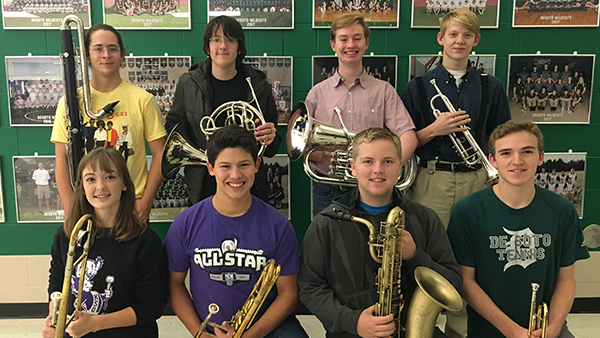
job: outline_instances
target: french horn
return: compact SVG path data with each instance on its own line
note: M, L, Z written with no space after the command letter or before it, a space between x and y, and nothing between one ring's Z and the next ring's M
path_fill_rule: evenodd
M336 107L335 112L340 119L341 127L335 127L316 121L310 117L306 105L302 102L297 102L288 123L286 138L286 147L289 158L294 162L304 155L304 172L314 181L322 183L345 186L355 186L359 183L352 173L350 162L352 155L351 143L356 133L348 131L343 122L340 109ZM309 164L309 158L311 153L318 150L331 151L331 161L328 174L324 175L314 171ZM415 181L417 170L417 162L413 155L403 167L401 176L396 184L397 189L406 190Z
M174 127L166 141L163 151L161 166L161 171L163 178L168 179L174 177L178 171L182 166L193 165L198 165L205 166L208 161L205 149L194 143L194 138L187 122L180 122ZM222 104L214 110L210 116L204 116L200 122L200 129L207 139L220 128L226 125L234 124L244 128L253 133L256 131L257 124L254 120L258 119L260 124L266 123L249 76L246 79L249 85L253 99L250 103L243 101L231 101ZM260 158L266 149L266 144L261 144L258 155ZM254 101L257 107L250 104Z

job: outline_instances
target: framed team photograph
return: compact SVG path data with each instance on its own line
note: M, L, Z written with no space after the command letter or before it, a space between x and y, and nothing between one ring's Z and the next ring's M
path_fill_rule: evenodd
M89 28L91 21L89 0L65 0L57 1L35 0L2 0L3 29L59 29L64 17L71 14L78 16L82 21L85 28Z
M553 191L571 202L575 207L580 218L583 218L584 193L585 189L586 161L587 153L583 152L570 152L566 153L544 153L544 162L537 170L535 181L538 186Z
M207 0L207 5L208 21L215 17L223 15L229 16L236 19L244 29L294 29L294 0Z
M455 9L462 8L467 8L477 15L479 19L481 28L498 28L500 8L500 0L412 0L412 5L411 28L439 28L441 19L447 13Z
M546 26L559 27L582 27L599 26L599 0L566 0L562 1L548 0L539 0L535 1L527 0L515 0L514 5L512 27L542 27Z
M361 13L370 28L399 28L399 16L400 8L398 0L313 0L313 28L319 28L328 29L337 16L347 12L357 11Z
M64 222L64 207L56 186L55 169L55 156L13 156L13 172L16 202L17 216L17 222L22 223L37 223L60 222Z
M183 166L178 172L175 177L168 179L163 179L153 202L149 219L150 222L172 222L176 216L182 212L190 206L185 183L183 181L183 177L185 176ZM147 156L147 164L149 169L151 164L152 158L151 156Z
M519 120L526 120L541 124L589 124L592 100L595 60L595 55L589 54L546 54L520 55L510 54L509 59L509 68L507 84L507 91L512 119Z
M27 56L23 57L13 56L5 56L7 83L7 89L10 119L10 126L53 126L56 108L64 89L61 71L60 58L56 56Z
M191 30L191 13L190 8L191 4L191 0L103 0L103 22L117 29L149 29L172 30Z
M266 74L268 83L271 84L273 94L278 112L278 125L286 125L290 117L291 113L293 98L293 57L250 56L246 56L243 62L250 65L254 68L262 71Z
M121 78L128 82L145 90L153 95L160 109L162 117L164 123L172 105L177 84L181 75L187 72L191 65L191 56L126 56L120 66L120 72Z
M397 67L397 56L393 55L379 55L377 56L365 55L362 62L366 73L378 79L389 82L396 89L397 77L396 73ZM334 75L338 67L338 58L335 56L312 56L312 82L313 86L322 81Z
M269 184L268 203L269 204L278 210L289 219L291 218L290 192L289 157L285 154L277 154L271 158L263 156L263 161L267 168L267 180Z
M409 77L408 81L433 69L442 61L442 56L438 54L423 54L419 55L409 55ZM496 54L475 54L469 56L469 61L472 67L476 68L479 73L485 73L494 76L495 72Z

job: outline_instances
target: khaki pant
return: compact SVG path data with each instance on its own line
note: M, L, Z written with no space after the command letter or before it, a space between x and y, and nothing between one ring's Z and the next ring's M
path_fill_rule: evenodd
M484 169L470 172L458 173L436 170L431 160L427 168L420 167L417 174L417 177L409 193L413 200L434 210L447 228L452 210L457 201L469 194L484 188L486 177L486 173ZM445 334L450 338L465 338L467 335L467 322L466 303L463 299L463 305L462 309L456 312L446 311L447 321L446 319Z

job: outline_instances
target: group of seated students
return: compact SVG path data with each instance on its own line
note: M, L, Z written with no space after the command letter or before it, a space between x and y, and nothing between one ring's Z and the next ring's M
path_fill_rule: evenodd
M587 11L588 8L593 9L597 11L597 5L594 5L591 1L581 0L527 0L520 9L526 9L530 12L538 12L559 11L563 12L574 11Z
M246 54L244 30L235 19L223 15L212 19L206 27L204 50L209 57L197 63L181 76L166 126L171 131L183 126L194 131L189 140L205 149L206 165L186 166L184 180L192 206L175 216L163 243L147 223L149 208L160 183L160 162L166 134L153 96L121 80L118 67L125 54L120 34L110 26L96 25L85 35L91 47L92 91L102 89L108 103L118 96L132 121L123 121L139 139L131 141L141 145L145 136L153 158L149 170L143 150L120 153L109 147L95 147L80 161L73 189L67 179L64 121L56 117L51 141L55 142L57 184L67 208L65 225L57 230L52 247L49 294L62 289L69 238L78 219L88 213L94 217L93 242L83 275L74 272L66 300L71 314L76 296L83 301L66 330L71 337L158 337L157 321L167 301L192 337L206 337L203 322L209 318L218 324L205 329L219 337L232 337L234 333L250 337L308 337L294 313L300 301L321 321L329 337L384 337L418 331L443 338L442 330L417 323L434 323L437 312L408 313L421 281L415 274L423 266L448 283L434 283L434 289L444 284L464 297L468 317L456 311L464 303L457 297L447 312L448 321L454 316L464 320L464 336L479 337L528 336L531 283L539 283L537 301L549 304L548 337L572 337L565 321L575 296L574 262L589 257L576 210L566 199L535 185L536 170L544 162L544 142L540 128L528 121L511 121L508 99L499 80L470 67L468 56L480 39L478 16L464 8L450 12L441 20L438 42L443 48L444 59L436 68L410 81L401 100L391 84L364 74L362 61L371 31L359 13L345 13L332 22L331 47L340 62L336 74L311 88L305 103L312 117L326 123L343 115L347 126L355 130L347 160L357 185L350 187L313 182L313 216L300 249L293 224L268 203L268 176L274 183L277 170L269 172L258 151L268 158L276 155L281 139L276 130L276 110L267 76L242 62ZM201 116L212 116L213 108L242 99L260 105L266 122L243 126L216 121L220 128L199 133ZM278 265L271 290L256 315L253 324L245 328L242 321L229 321L244 305L271 259ZM471 165L459 160L447 135L473 130L488 156ZM415 180L407 195L395 187L403 166L414 152L421 158ZM450 112L447 106L435 119L430 104L439 89L462 110ZM316 149L307 160L318 170L331 164L332 153ZM52 315L55 301L51 299L42 337L55 336ZM498 170L498 181L485 188L485 161ZM133 120L138 102L143 102L142 119ZM384 267L379 262L388 253L395 262ZM533 327L530 337L541 337L542 329ZM370 110L352 111L360 102ZM80 292L75 285L83 278L85 287ZM430 201L443 202L444 206L426 206ZM385 249L377 238L387 237ZM391 291L391 305L383 298ZM111 120L126 114L116 114L106 118ZM58 105L57 116L65 114ZM452 48L458 39L461 48Z
M552 191L574 203L578 202L576 195L581 191L576 185L577 179L577 174L572 167L568 173L562 171L559 175L554 167L550 173L548 173L545 168L541 168L541 172L537 173L535 180L537 185L548 190Z
M229 11L252 12L290 12L292 8L291 0L209 0L209 6L211 11Z
M514 74L512 78L516 78L516 82L513 87L512 98L517 102L522 103L522 112L531 111L542 111L549 107L551 111L557 111L559 106L562 113L572 113L575 108L582 104L582 100L587 92L587 88L584 76L577 71L572 71L567 63L562 69L555 63L551 71L547 62L540 71L535 64L530 71L525 66L519 73Z
M48 79L40 79L38 83L38 80L15 80L8 85L11 89L10 104L11 108L20 109L26 109L30 108L39 109L43 109L56 108L60 98L64 95L63 81L52 80L52 82Z
M144 14L157 15L163 15L175 12L180 8L177 0L115 0L113 8L116 13L126 16L140 15Z
M386 13L394 9L394 2L391 0L331 0L327 1L322 1L318 8L322 15L328 12L332 13L341 12L348 12L357 11L361 13Z
M7 11L16 12L39 13L81 13L86 12L89 7L84 5L82 0L13 0L8 7Z
M471 10L473 13L482 15L485 11L487 4L487 0L427 0L426 5L426 13L429 14L444 15L453 10L460 8L465 8Z

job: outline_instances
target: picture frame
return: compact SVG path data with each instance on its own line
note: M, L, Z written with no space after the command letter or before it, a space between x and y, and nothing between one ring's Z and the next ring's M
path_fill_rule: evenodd
M168 30L191 30L191 0L143 0L139 6L126 7L125 0L103 0L102 6L103 10L103 23L113 26L117 30L151 29Z
M91 27L91 17L89 0L63 0L61 5L54 5L45 2L40 4L26 3L22 1L8 0L2 0L2 5L3 29L51 29L58 30L62 23L64 17L69 14L73 14L77 16L82 20L85 29Z
M59 56L5 56L7 83L7 89L10 119L10 126L52 126L54 122L56 107L63 93L64 86L62 78L62 71ZM81 78L80 73L77 78Z
M411 28L432 28L439 29L441 18L451 10L458 8L467 8L474 12L478 17L480 22L480 28L487 29L492 28L498 28L500 8L500 0L464 0L460 1L456 0L412 0ZM452 5L454 1L458 3L454 6ZM468 6L464 6L468 2Z
M290 117L291 113L293 98L293 57L279 56L246 56L243 62L265 73L267 77L267 81L271 84L273 97L275 101L278 113L278 118L277 125L286 125Z
M353 0L346 3L341 0L313 0L312 21L312 29L329 29L335 18L343 13L351 11L349 8L341 8L345 5L352 6L352 11L359 11L363 16L368 26L373 29L399 28L399 22L400 5L399 0L385 0L382 5L377 4L377 8L369 8L369 0Z
M507 92L512 119L519 120L526 120L540 124L589 124L592 104L592 98L595 64L595 54L543 54L509 54L509 59L507 86ZM549 80L544 80L547 75L546 63L550 71ZM557 100L552 90L556 90ZM563 93L566 88L568 93ZM571 76L571 82L567 81ZM527 78L531 78L531 84ZM537 94L543 92L547 94Z
M167 179L163 179L154 199L149 218L149 222L172 222L174 218L190 206L187 192L187 188L183 180L185 174L182 166L174 178ZM147 156L147 164L149 170L152 160L152 156Z
M243 29L294 29L294 0L207 0L207 11L208 21L218 16L224 15L229 16L235 19L239 22Z
M599 0L576 0L565 2L541 0L542 1L535 1L515 0L513 4L513 10L512 27L520 28L551 27L599 27Z
M397 55L364 55L363 60L363 65L367 73L375 77L388 82L395 88L397 84ZM313 86L329 77L333 75L338 66L338 58L335 56L312 56L312 84ZM376 70L380 73L379 77L374 76Z
M56 179L54 174L55 166L55 156L12 156L15 193L15 197L18 223L62 223L64 220L64 207L56 186ZM34 176L39 179L33 180Z
M166 123L166 117L173 103L175 91L178 82L181 75L187 72L191 66L191 56L126 56L120 64L120 77L129 83L145 90L153 95L160 109L163 122Z
M413 54L409 56L409 75L408 82L417 76L425 74L428 71L435 68L440 61L441 63L442 57L440 54ZM473 54L469 56L469 61L471 62L471 66L475 66L480 73L485 73L494 76L496 68L496 54Z
M550 190L554 190L556 193L570 201L575 207L581 220L583 217L583 213L585 189L587 154L586 152L546 152L544 155L544 162L537 169L535 179L536 185Z
M277 154L270 158L263 155L263 162L267 168L267 181L269 185L269 191L267 203L269 204L278 210L289 219L291 219L290 174L290 162L287 154Z

